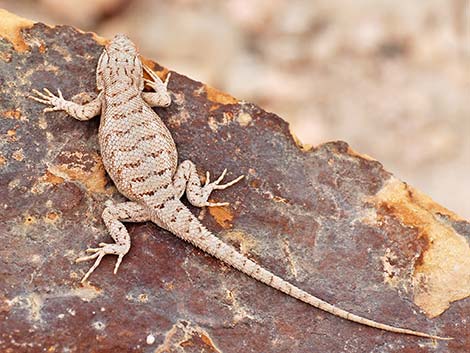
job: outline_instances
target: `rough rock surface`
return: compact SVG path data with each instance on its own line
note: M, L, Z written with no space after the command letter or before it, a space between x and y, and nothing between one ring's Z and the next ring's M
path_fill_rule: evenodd
M457 338L453 341L439 342L385 332L342 320L281 294L228 267L150 223L127 225L134 243L117 276L112 275L115 258L107 257L85 286L78 281L91 264L74 264L83 250L109 238L100 217L106 199L122 199L103 170L97 143L98 118L88 122L75 121L62 112L43 114L41 105L26 98L32 88L60 88L66 98L95 89L94 71L104 40L68 27L47 27L0 11L0 134L0 198L2 205L0 217L0 352L418 352L468 352L470 345L469 327L470 301L465 299L470 293L470 224L387 172L379 162L351 150L345 142L331 142L312 148L298 145L283 119L174 72L169 87L173 95L173 105L157 111L173 133L181 159L191 158L203 173L208 169L214 176L227 167L233 176L243 173L248 177L236 186L214 194L214 200L232 202L229 207L211 209L201 215L203 223L225 240L262 265L313 294L340 307L381 322ZM167 70L148 61L160 74Z

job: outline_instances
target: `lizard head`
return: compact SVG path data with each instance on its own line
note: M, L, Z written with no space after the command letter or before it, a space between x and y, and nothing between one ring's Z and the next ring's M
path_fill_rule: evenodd
M135 56L139 54L135 45L126 35L122 34L116 34L112 40L106 46L106 51L111 55L117 58L123 59L125 60L129 56Z
M143 89L143 82L142 78L143 72L141 60L140 60L138 51L134 43L124 34L117 34L105 47L99 59L96 72L97 88L101 91L104 87L104 81L110 82L118 76L122 75L132 79L132 81L137 88Z

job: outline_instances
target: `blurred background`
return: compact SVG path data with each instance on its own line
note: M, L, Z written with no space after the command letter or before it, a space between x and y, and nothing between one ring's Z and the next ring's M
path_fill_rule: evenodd
M0 0L0 6L21 16L52 24L69 24L110 38L117 32L127 33L138 45L144 56L154 59L164 66L227 92L241 99L253 102L289 121L293 131L303 143L315 145L327 141L340 139L346 141L357 151L374 157L398 177L423 191L440 203L470 220L470 54L470 0L410 0L397 2L392 0L153 0Z

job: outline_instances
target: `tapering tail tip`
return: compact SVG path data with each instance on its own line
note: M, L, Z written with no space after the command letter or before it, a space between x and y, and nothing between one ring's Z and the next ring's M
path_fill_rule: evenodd
M425 338L435 340L447 341L455 339L452 337L444 337L430 334L418 331L408 329L404 328L400 328L382 324L376 325L369 325L370 321L366 319L368 322L367 323L363 322L361 323L366 325L367 326L378 328L390 332L401 334L411 335L412 336Z
M455 339L452 337L443 337L435 335L433 335L421 332L409 330L409 331L405 329L405 330L401 332L396 332L398 333L402 333L409 334L415 336L437 340L447 341Z
M452 337L446 337L434 336L430 336L430 338L438 340L449 341L455 339Z

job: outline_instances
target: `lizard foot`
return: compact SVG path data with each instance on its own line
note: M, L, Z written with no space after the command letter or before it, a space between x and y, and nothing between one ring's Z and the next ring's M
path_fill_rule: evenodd
M48 112L55 111L64 110L65 106L68 102L64 99L60 90L58 88L58 96L56 96L46 88L44 88L44 93L38 91L34 89L32 91L36 96L32 95L28 97L32 99L43 104L50 105L52 106L44 109L44 112Z
M129 250L129 246L123 246L116 244L99 243L100 248L90 248L85 251L88 253L93 253L92 255L84 256L79 258L74 262L78 263L90 260L97 258L95 262L82 279L80 283L84 283L98 266L105 255L110 254L114 255L118 255L114 270L114 274L116 274L124 256Z
M145 84L154 90L154 92L142 92L142 98L152 107L168 107L171 103L171 97L169 93L167 88L171 73L168 73L164 83L151 69L144 65L143 67L150 77L150 79L143 79Z
M227 169L225 169L216 181L210 182L210 174L207 170L206 174L206 178L205 183L202 189L203 194L209 195L213 190L222 190L233 185L243 179L245 175L241 175L235 179L229 182L224 184L220 184L220 183L226 175ZM207 202L203 206L215 207L222 206L226 206L230 204L227 202L217 202L219 203L211 202Z
M167 74L167 76L163 82L162 81L153 71L145 65L144 64L143 68L148 74L150 76L151 80L145 79L144 77L144 82L150 87L156 91L158 91L158 89L161 89L162 85L163 85L166 91L171 74L171 72Z

